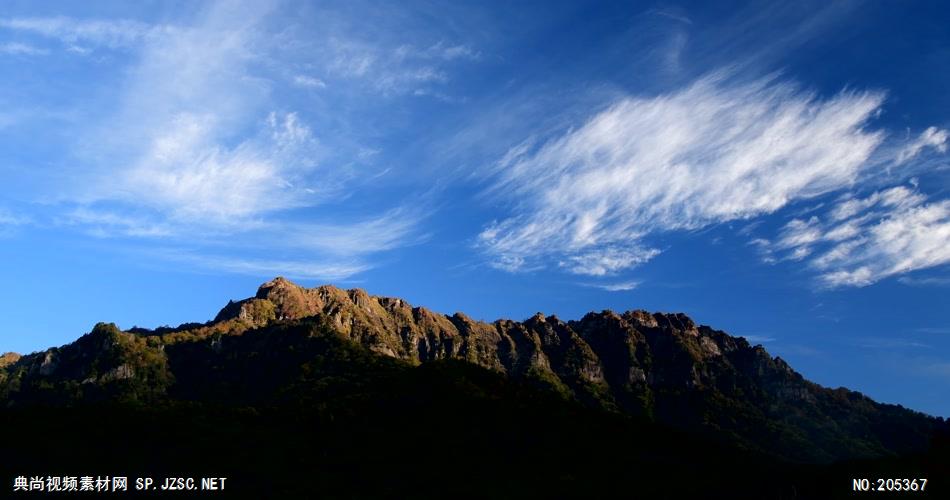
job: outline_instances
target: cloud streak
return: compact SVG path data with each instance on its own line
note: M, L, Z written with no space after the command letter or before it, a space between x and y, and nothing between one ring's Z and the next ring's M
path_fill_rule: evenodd
M609 283L590 283L585 286L596 288L611 292L629 291L638 287L640 283L636 281L621 281L623 282Z
M712 74L677 92L653 97L623 97L582 125L539 145L528 142L512 148L498 164L490 195L515 199L510 216L489 225L478 236L478 244L501 269L513 270L557 264L577 274L610 275L646 262L660 252L648 244L649 238L665 231L698 229L712 224L772 213L795 200L812 197L851 185L883 139L883 133L865 130L867 122L880 108L885 96L875 92L844 92L825 100L770 78L744 84L731 84L725 76Z
M4 209L0 208L0 228L7 226L7 227L24 225L29 223L31 221L28 217L17 215Z
M5 237L15 233L18 227L29 224L33 221L28 217L16 214L1 208L0 209L0 237Z
M889 277L941 265L950 262L950 200L932 201L916 190L903 186L898 186L872 193L864 197L847 196L839 200L826 215L812 217L807 220L795 219L786 224L775 242L762 241L761 245L770 259L777 255L782 259L801 260L807 258L808 267L818 272L820 282L827 287L867 286Z
M326 83L322 80L318 78L310 76L304 75L296 75L293 80L294 85L301 87L310 88L314 88L319 89L326 88Z
M19 56L29 56L46 55L50 52L47 49L39 48L32 45L16 42L0 43L0 54Z
M0 28L27 33L60 41L70 47L79 47L79 44L89 44L113 49L126 48L137 45L145 41L172 34L176 31L173 27L161 25L151 25L127 19L105 20L83 20L59 16L60 17L29 17L0 19Z
M357 260L332 262L308 260L284 260L235 256L223 254L184 252L177 249L173 251L153 252L162 259L186 264L209 271L230 273L261 277L269 277L280 275L295 279L307 279L327 281L342 280L373 267Z
M359 84L377 94L388 97L403 95L421 96L426 95L440 96L444 93L434 90L450 82L449 66L465 62L478 61L482 55L469 46L461 44L449 44L442 41L427 47L404 43L394 47L369 42L358 37L343 37L333 36L314 49L316 61L328 78Z
M898 152L896 159L896 163L900 165L916 157L926 148L932 148L941 153L947 152L947 143L950 136L946 130L939 129L935 127L929 127L913 142L907 145Z

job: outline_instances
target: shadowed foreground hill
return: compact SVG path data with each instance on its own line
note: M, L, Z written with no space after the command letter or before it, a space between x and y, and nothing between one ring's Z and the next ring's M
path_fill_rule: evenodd
M8 447L0 466L11 474L231 474L233 488L249 495L324 493L333 496L434 494L585 495L612 492L622 482L633 493L747 494L749 498L818 498L851 492L851 477L930 477L932 489L941 487L935 475L946 473L944 421L896 406L878 404L858 393L813 385L761 347L693 322L686 315L604 311L566 322L539 314L525 321L476 322L461 314L446 316L393 299L327 286L307 290L281 278L262 285L255 297L228 304L211 323L123 332L105 323L69 345L21 357L5 356L0 366L1 441ZM74 469L93 464L98 472Z

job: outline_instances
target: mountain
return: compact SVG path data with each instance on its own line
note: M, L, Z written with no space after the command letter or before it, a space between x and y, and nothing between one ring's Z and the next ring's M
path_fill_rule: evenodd
M104 322L71 344L20 357L10 354L0 357L0 404L5 428L75 425L96 436L103 415L121 423L114 430L134 436L151 426L167 434L189 437L156 452L119 447L124 455L141 458L138 466L179 463L205 469L209 461L231 470L247 470L248 464L313 473L316 463L342 496L358 491L371 495L457 483L443 472L406 470L405 456L438 468L437 456L488 475L482 486L503 484L513 492L545 477L555 477L544 487L563 493L595 476L605 489L635 468L643 478L675 478L677 470L690 473L711 489L688 490L700 496L722 486L734 494L756 483L781 497L798 498L810 483L799 484L801 470L815 477L842 475L850 466L820 464L860 464L859 470L931 471L933 453L945 437L947 422L902 407L877 403L855 391L825 388L804 379L783 360L744 340L693 322L685 315L639 311L590 313L573 322L538 314L524 321L478 322L460 313L444 315L391 298L328 286L308 289L279 277L261 286L253 298L228 303L210 323L124 331ZM389 478L374 485L396 485L393 490L348 490L343 479L365 465L366 455L388 458L368 468ZM70 463L75 455L29 455L27 440L16 447L21 463ZM737 467L772 472L745 482L725 478ZM282 459L261 464L261 456L279 452L312 460ZM525 472L526 476L495 470L499 462ZM20 432L0 438L8 444L23 439ZM236 435L248 448L229 449ZM651 481L654 493L674 491ZM245 483L269 491L273 484ZM78 441L70 449L89 449ZM93 463L112 463L105 455ZM367 487L366 478L351 480ZM594 489L574 492L585 497Z

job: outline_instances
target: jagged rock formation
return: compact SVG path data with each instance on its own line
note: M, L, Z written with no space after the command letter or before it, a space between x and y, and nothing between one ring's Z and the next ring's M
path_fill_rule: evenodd
M374 297L359 289L345 290L329 286L306 289L280 277L262 285L254 297L227 304L212 322L173 329L121 331L103 323L73 344L7 361L0 365L0 400L12 404L113 397L117 386L122 397L137 400L165 397L199 398L212 392L195 389L225 371L240 381L262 355L292 364L304 364L313 353L300 338L269 345L263 337L240 345L235 339L250 331L265 332L277 325L320 324L338 336L381 356L416 365L455 358L545 387L588 406L643 417L685 429L710 433L743 447L794 460L822 462L845 458L886 456L925 448L934 429L944 422L897 406L877 404L861 394L843 389L829 390L806 380L781 359L770 356L762 347L694 322L685 315L640 311L590 313L577 321L566 321L539 313L523 322L500 320L488 324L457 313L449 316L411 305L398 298ZM227 387L244 387L241 381Z
M20 356L19 354L10 352L0 355L0 368L14 363L19 360Z

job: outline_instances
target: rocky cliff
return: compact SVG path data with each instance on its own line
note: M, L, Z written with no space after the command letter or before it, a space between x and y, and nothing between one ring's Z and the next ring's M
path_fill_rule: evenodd
M253 297L226 305L210 323L154 330L134 329L124 332L103 323L73 344L0 362L0 397L10 405L116 397L104 387L120 387L122 397L138 400L167 397L202 398L215 392L198 390L223 372L229 373L228 390L240 395L241 382L252 374L255 361L267 357L278 364L305 365L309 356L320 355L299 338L273 343L262 336L281 325L316 324L380 357L397 359L410 366L450 359L461 360L531 383L593 408L645 418L687 430L705 433L742 447L796 461L823 462L849 458L888 456L923 449L943 421L896 406L879 404L852 390L823 388L806 380L780 358L770 356L763 347L694 322L683 314L650 313L642 310L590 313L576 321L538 314L521 322L503 319L488 324L457 313L446 316L395 298L371 296L361 289L344 290L331 286L304 288L280 277L262 285ZM270 390L282 390L277 381Z

